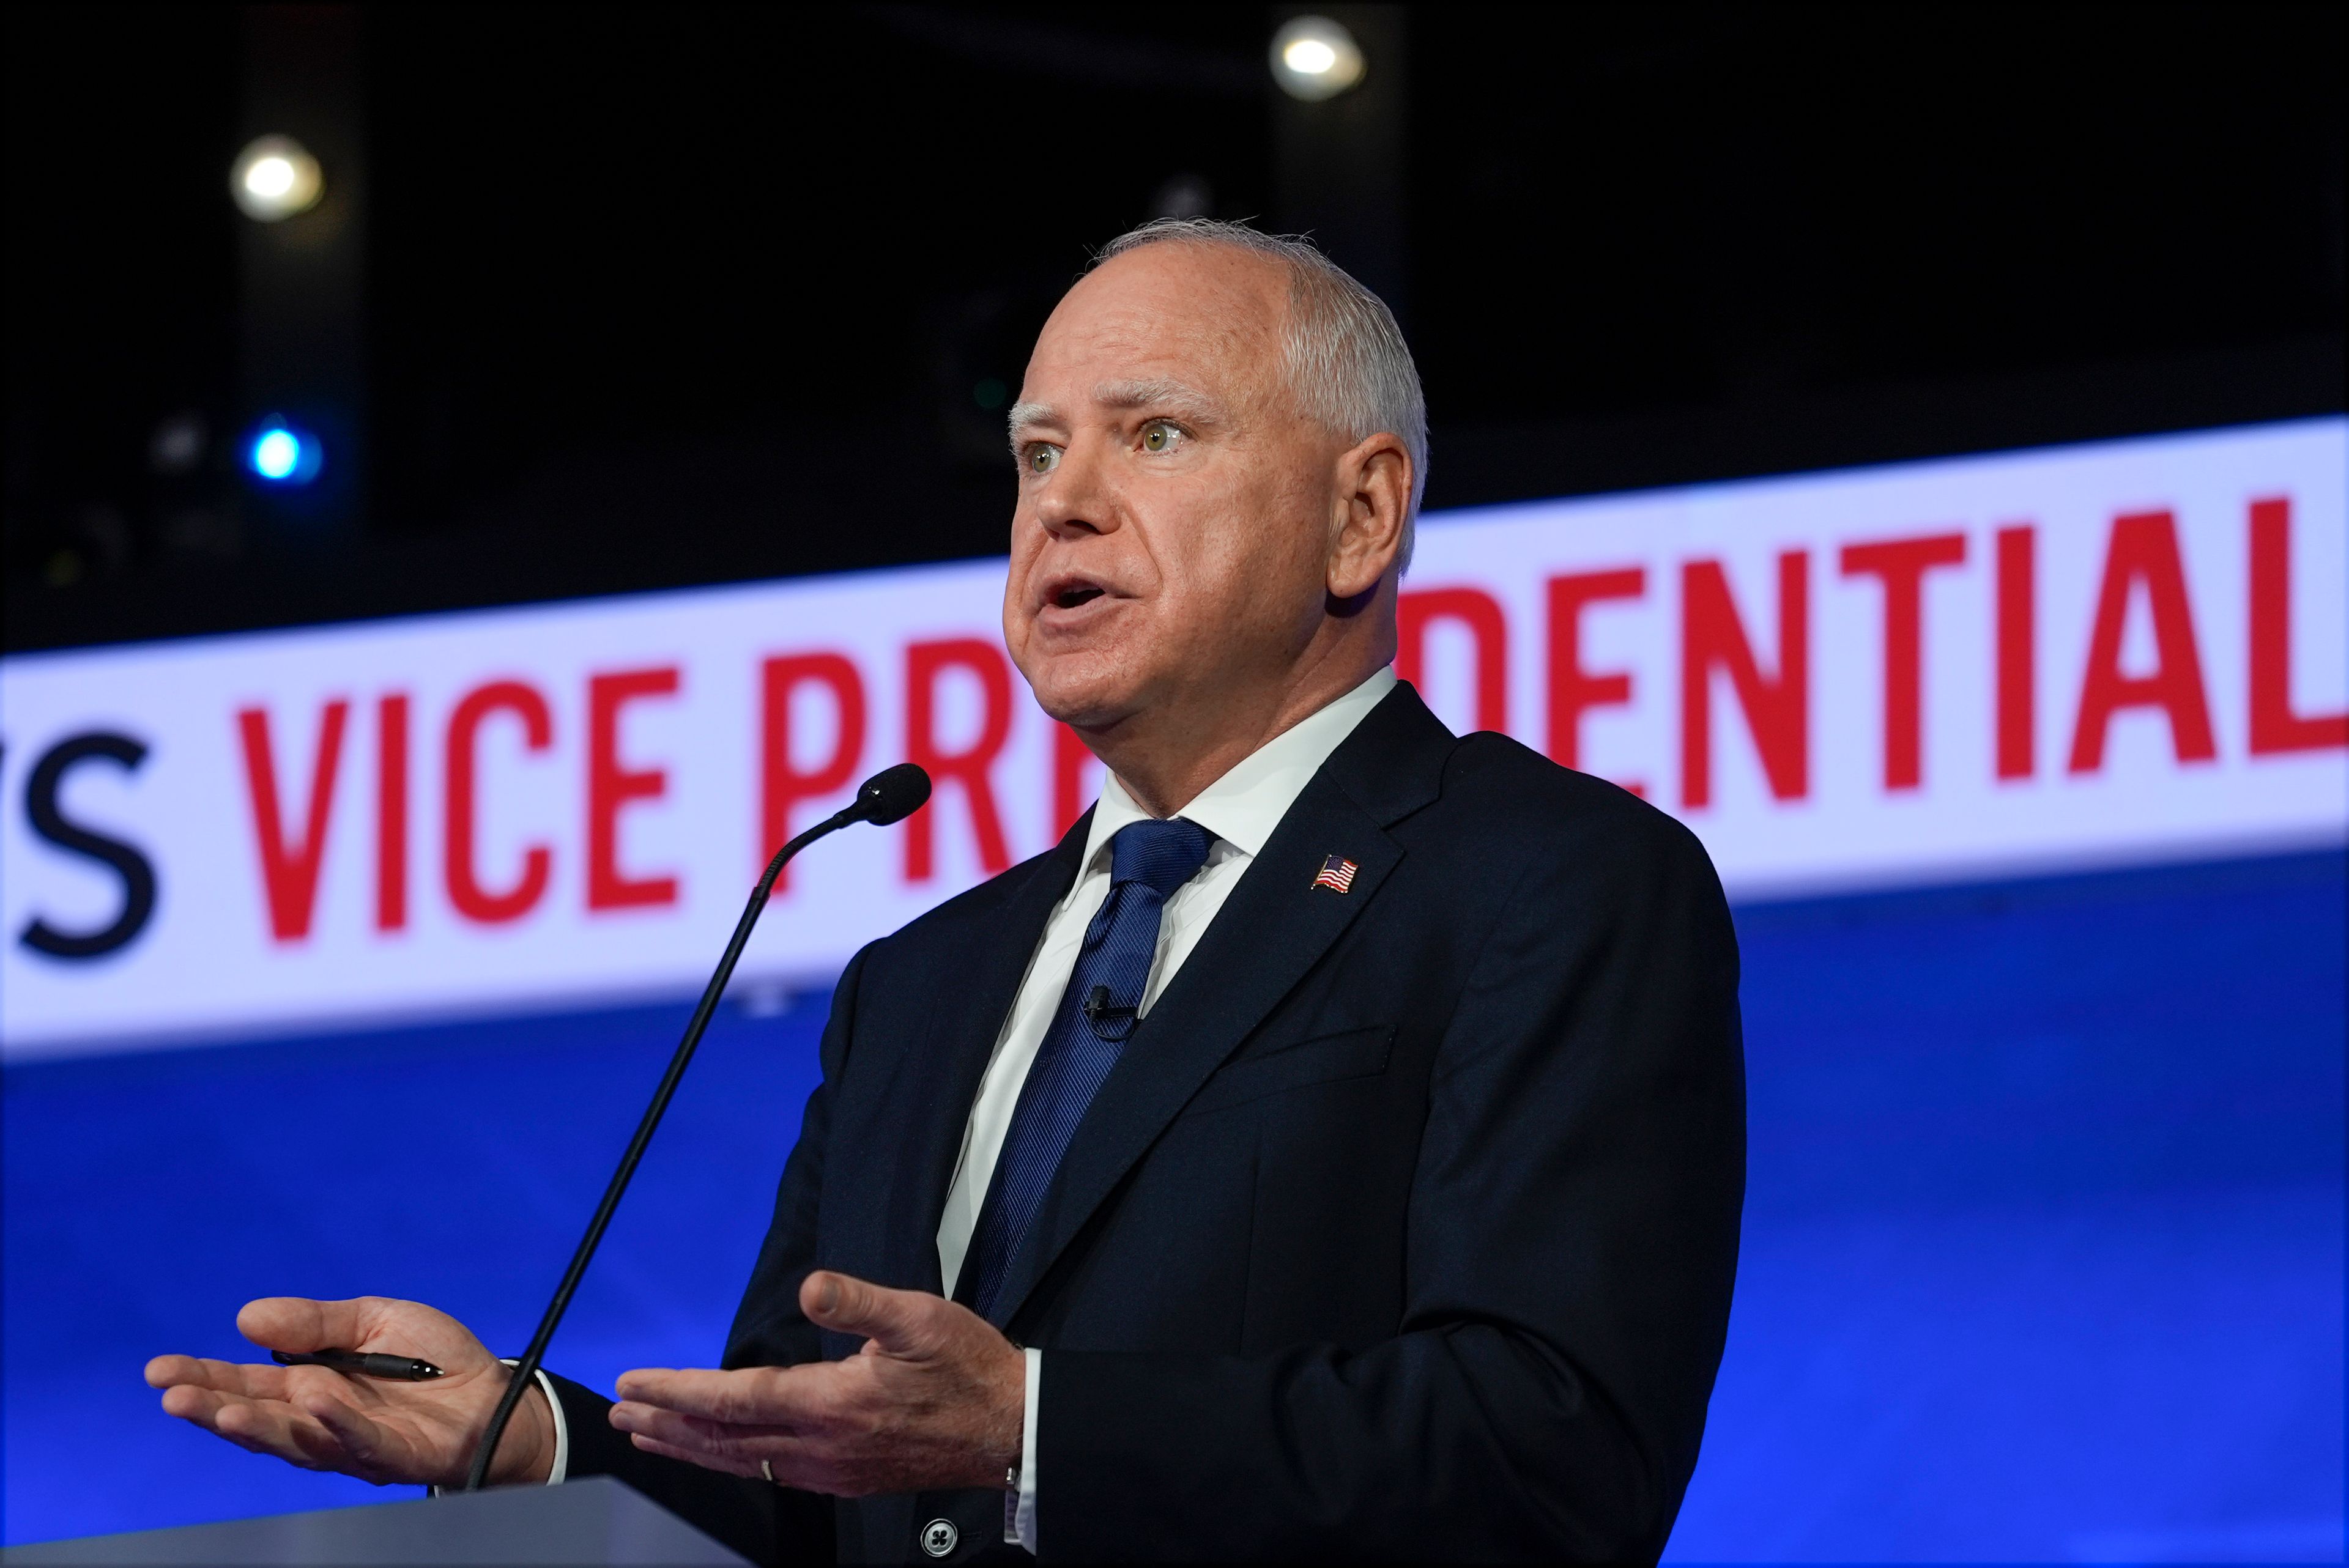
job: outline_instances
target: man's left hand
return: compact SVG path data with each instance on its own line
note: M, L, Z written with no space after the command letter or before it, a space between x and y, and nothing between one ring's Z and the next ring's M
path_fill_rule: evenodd
M802 1310L818 1326L868 1336L860 1354L840 1361L730 1371L638 1369L622 1376L609 1419L644 1449L748 1478L767 1474L784 1486L840 1496L1000 1486L1021 1455L1027 1370L1023 1352L978 1315L936 1295L888 1289L826 1270L809 1274L800 1292Z

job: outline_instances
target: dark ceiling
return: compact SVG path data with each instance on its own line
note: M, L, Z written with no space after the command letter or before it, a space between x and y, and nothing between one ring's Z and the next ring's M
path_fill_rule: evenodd
M1282 221L1263 8L1243 7L364 8L352 111L367 146L366 496L354 528L312 542L253 526L222 435L240 427L237 224L224 180L244 123L252 20L235 7L15 7L6 12L6 644L11 649L992 552L1009 514L998 411L1040 317L1093 247L1190 188L1219 215ZM2341 406L2344 44L2340 7L1408 7L1403 95L1402 300L1436 423L1431 505L2321 411ZM157 473L150 448L161 422L194 413L213 435L213 457L191 474Z

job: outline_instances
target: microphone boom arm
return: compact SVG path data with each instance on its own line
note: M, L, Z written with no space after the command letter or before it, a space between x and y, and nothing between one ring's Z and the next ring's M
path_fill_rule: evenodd
M883 826L901 820L927 800L928 777L912 764L899 764L865 781L853 804L788 841L767 864L688 1022L678 1045L554 1293L476 1448L462 1491L476 1491L484 1486L498 1446L521 1399L535 1381L543 1356L688 1067L781 871L801 850L839 829L867 820Z

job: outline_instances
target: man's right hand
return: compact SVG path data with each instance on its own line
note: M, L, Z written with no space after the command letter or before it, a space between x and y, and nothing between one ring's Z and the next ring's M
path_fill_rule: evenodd
M349 1377L321 1367L240 1364L175 1355L156 1357L144 1370L149 1385L163 1390L162 1409L254 1451L272 1454L303 1468L347 1473L379 1484L462 1485L473 1451L509 1380L509 1370L460 1322L422 1304L377 1297L332 1302L283 1297L253 1301L237 1315L238 1330L259 1346L291 1353L334 1348L419 1357L443 1368L444 1377L414 1382ZM543 1483L552 1474L554 1423L543 1392L533 1387L515 1410L490 1475L493 1484Z

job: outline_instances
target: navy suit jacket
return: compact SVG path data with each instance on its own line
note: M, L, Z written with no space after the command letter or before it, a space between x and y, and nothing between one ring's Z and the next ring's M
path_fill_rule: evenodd
M1380 703L1313 778L1128 1045L1082 1122L1009 1274L997 1323L1043 1355L1038 1430L1039 1553L1047 1559L1653 1559L1661 1550L1694 1463L1728 1318L1744 1184L1744 1090L1734 934L1714 872L1693 835L1637 798L1490 733L1454 738L1404 684ZM842 976L821 1048L823 1071L724 1357L730 1367L853 1355L857 1341L815 1329L798 1312L798 1284L817 1265L903 1289L940 1290L936 1236L972 1101L1046 918L1077 876L1087 822L1050 851L960 896L860 954ZM563 1383L574 1474L614 1473L758 1561L929 1561L919 1537L932 1519L957 1526L952 1560L1004 1555L1000 1491L823 1500L643 1454L609 1429L601 1398ZM1312 885L1331 853L1360 866L1347 893Z

